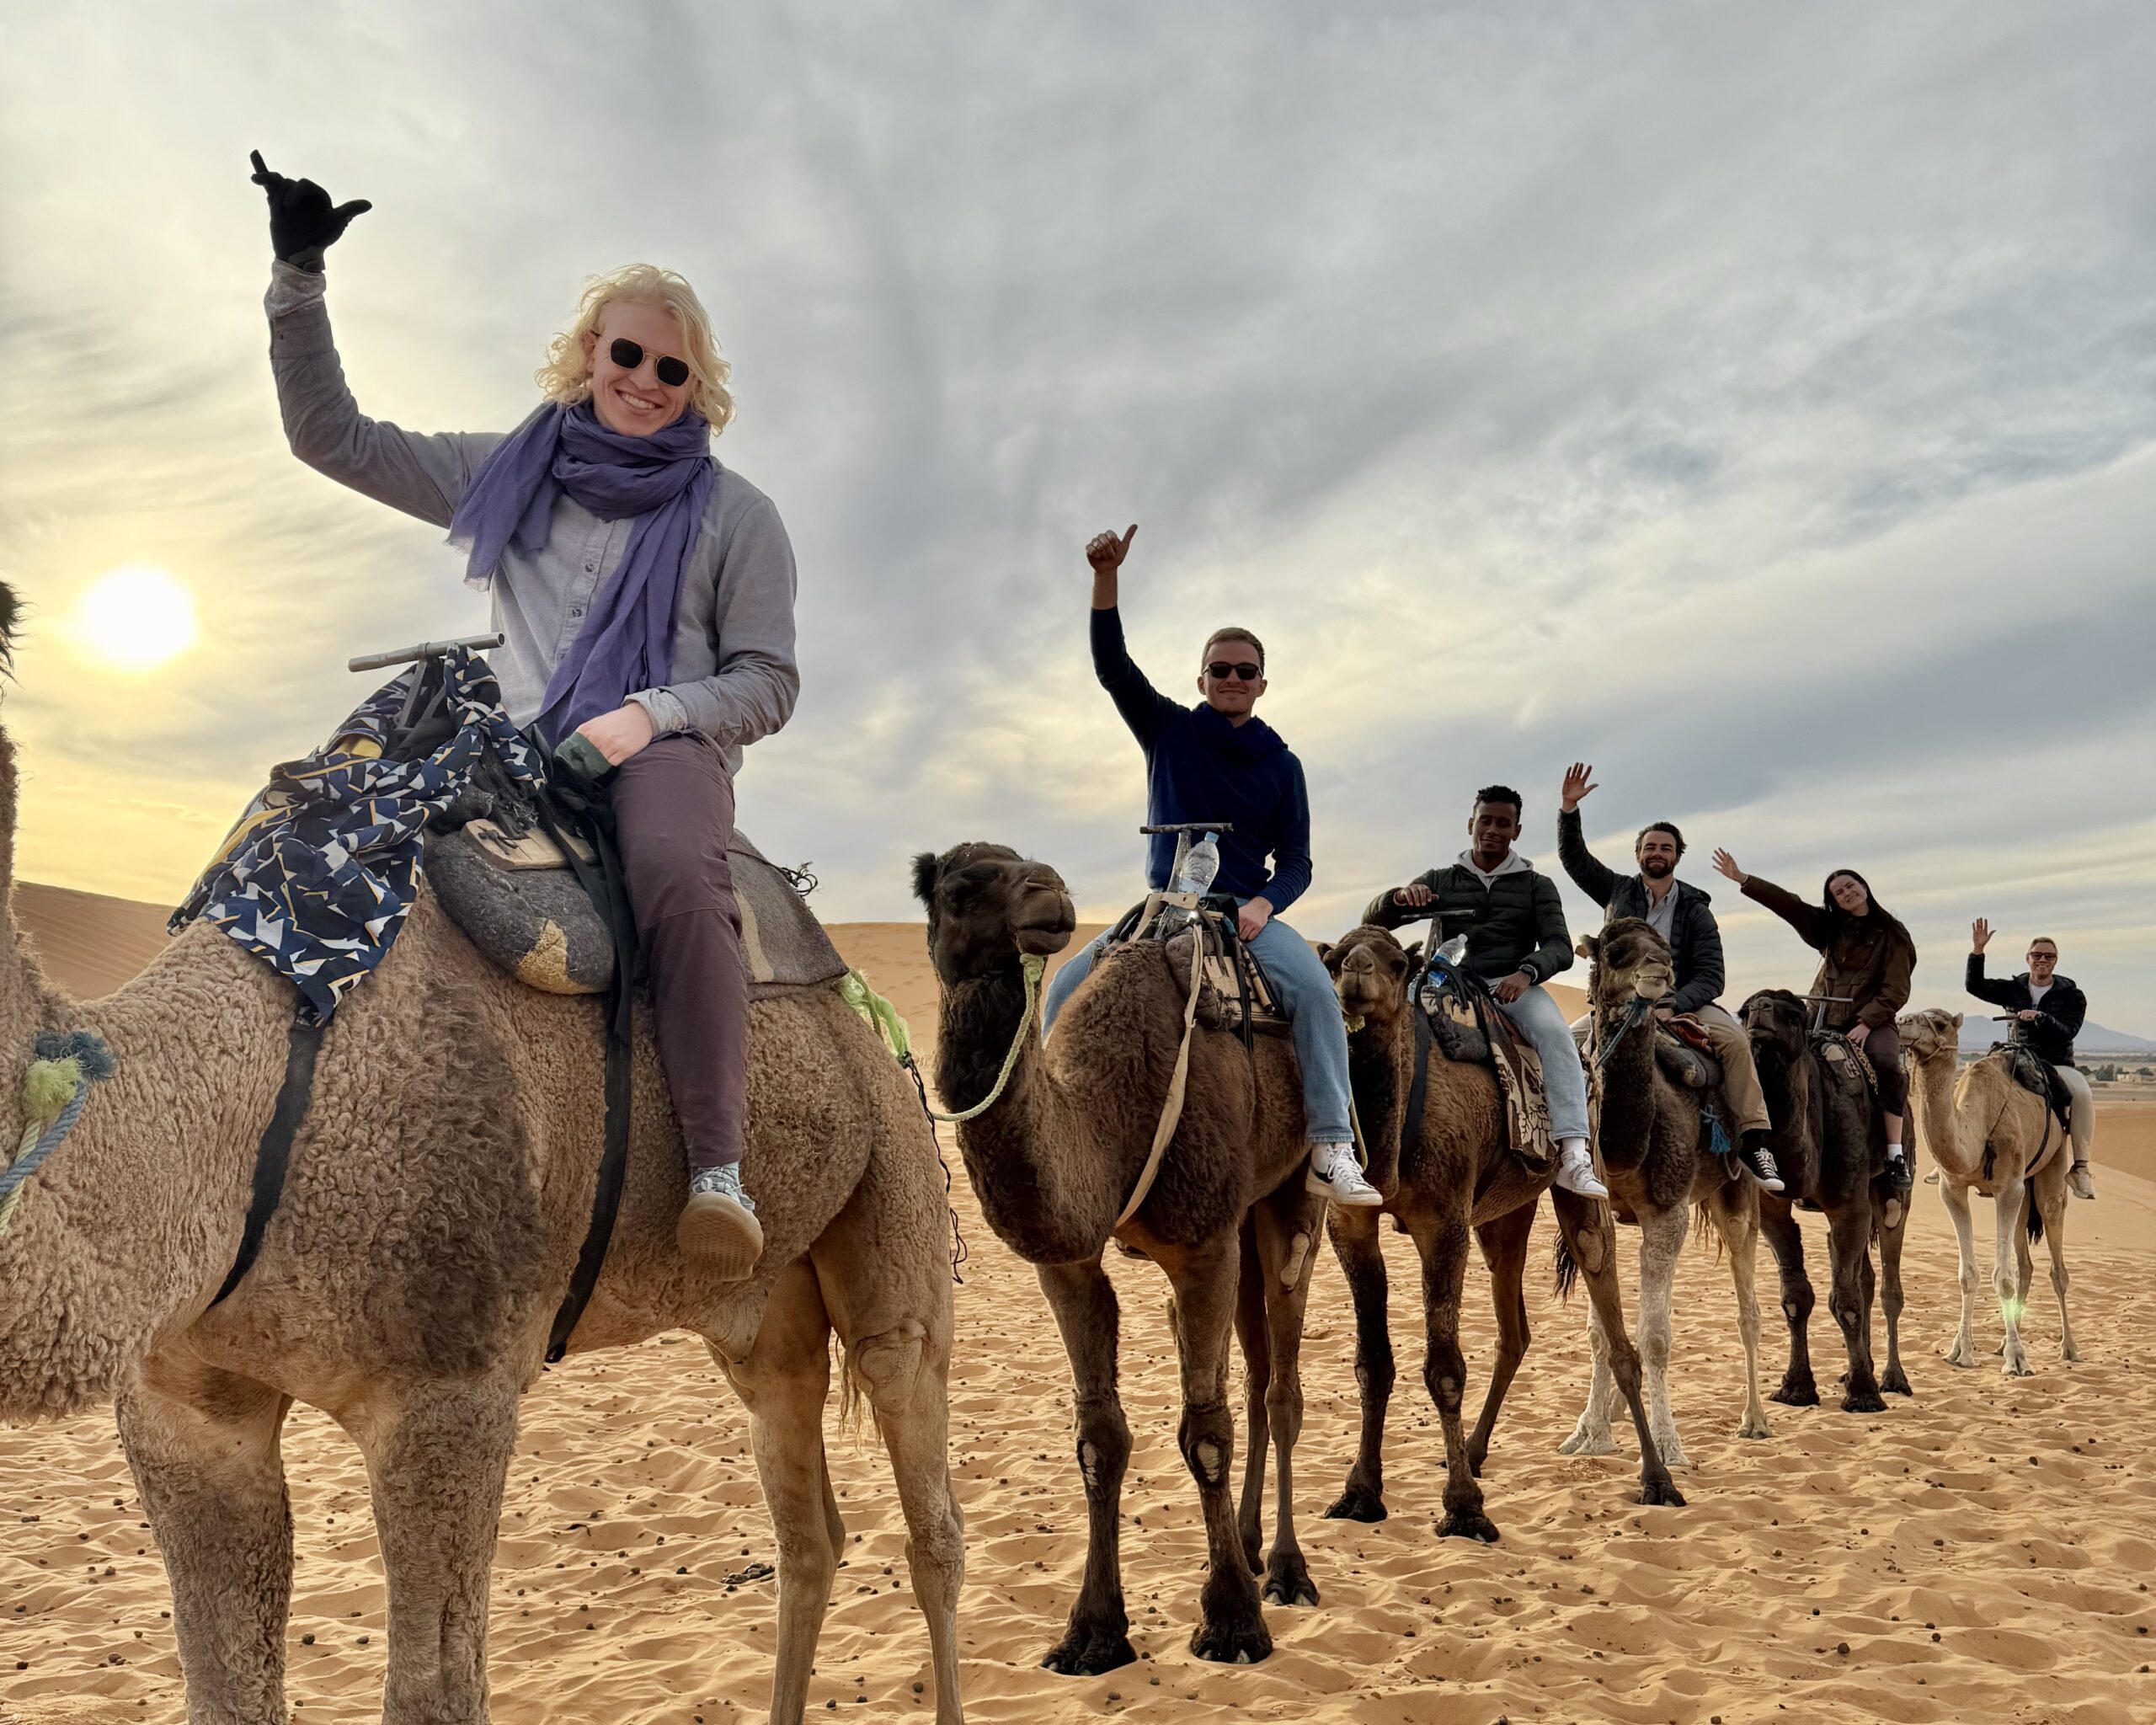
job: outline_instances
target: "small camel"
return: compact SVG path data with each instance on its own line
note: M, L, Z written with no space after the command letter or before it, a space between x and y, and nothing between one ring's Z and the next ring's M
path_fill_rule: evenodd
M1972 1325L1979 1275L1976 1265L1970 1199L1972 1190L1993 1199L1996 1213L1996 1248L1993 1282L2004 1329L2003 1371L2010 1377L2032 1375L2021 1332L2033 1274L2031 1241L2047 1239L2052 1260L2051 1279L2059 1307L2063 1359L2072 1364L2080 1358L2068 1316L2063 1234L2069 1160L2065 1135L2044 1100L2014 1081L2003 1050L1972 1061L1956 1075L1961 1014L1934 1008L1904 1015L1897 1021L1904 1051L1915 1066L1914 1111L1923 1140L1940 1174L1940 1192L1956 1228L1959 1253L1960 1321L1947 1363L1965 1369L1977 1366Z
M1119 1497L1131 1444L1118 1392L1118 1306L1101 1260L1111 1236L1151 1260L1168 1277L1184 1404L1177 1444L1201 1495L1209 1562L1192 1651L1209 1661L1256 1662L1271 1652L1248 1535L1229 1493L1235 1432L1227 1397L1227 1339L1232 1325L1246 1351L1253 1403L1262 1407L1279 1469L1275 1540L1264 1568L1267 1600L1315 1605L1318 1595L1294 1534L1291 1461L1303 1414L1298 1357L1321 1201L1305 1191L1307 1142L1293 1050L1283 1039L1260 1036L1248 1049L1238 1037L1201 1025L1192 1036L1182 1115L1145 1201L1119 1224L1147 1161L1184 1034L1191 936L1110 949L1068 1001L1045 1047L1033 1028L1033 991L1027 968L1069 943L1076 917L1063 882L1054 870L999 844L969 843L916 859L916 893L926 909L928 947L942 988L937 1085L947 1106L976 1108L1006 1078L998 1099L958 1128L963 1162L990 1229L1036 1270L1072 1365L1078 1459L1090 1518L1086 1570L1065 1634L1042 1664L1065 1674L1095 1674L1133 1661L1119 1566Z
M1716 1229L1729 1263L1746 1365L1746 1405L1736 1435L1751 1440L1771 1437L1759 1391L1758 1361L1760 1327L1755 1278L1761 1192L1750 1179L1732 1176L1706 1144L1701 1096L1668 1078L1656 1056L1651 1007L1675 986L1668 943L1641 918L1617 918L1577 947L1590 962L1589 986L1600 1103L1598 1141L1613 1206L1641 1230L1640 1352L1644 1359L1650 1422L1662 1460L1671 1468L1688 1466L1668 1397L1673 1280L1694 1204ZM1610 1454L1610 1334L1599 1303L1591 1314L1589 1336L1593 1375L1586 1406L1561 1451L1571 1454Z
M116 1397L120 1434L168 1571L191 1722L282 1725L293 1541L279 1434L296 1399L330 1413L364 1451L389 1595L384 1725L484 1725L488 1578L521 1395L533 1385L590 1215L604 1130L602 1003L530 990L496 971L424 894L380 969L342 1007L320 1047L312 1100L259 1256L227 1300L213 1303L240 1240L259 1140L284 1077L292 989L213 927L190 925L132 983L102 1001L74 1002L50 984L5 911L18 804L14 749L0 729L0 1072L12 1097L41 1030L93 1031L119 1060L68 1137L27 1183L0 1245L0 1422L61 1418ZM889 1449L907 1525L911 1578L930 1634L938 1722L961 1720L955 1616L964 1554L946 1444L952 1313L942 1173L916 1096L879 1040L832 989L817 988L755 1005L747 1160L767 1243L753 1279L722 1285L675 1250L684 1162L646 1024L639 1027L632 1139L616 1232L571 1352L629 1345L673 1328L701 1334L747 1406L755 1456L776 1534L780 1626L771 1717L798 1722L843 1535L821 1438L833 1329ZM13 629L14 596L0 585L0 651Z
M1771 1146L1786 1191L1759 1197L1760 1231L1776 1258L1791 1346L1782 1385L1769 1398L1791 1406L1816 1406L1820 1401L1808 1351L1808 1323L1815 1302L1794 1207L1800 1202L1827 1214L1831 1273L1830 1307L1844 1334L1849 1365L1844 1381L1844 1412L1883 1412L1882 1392L1913 1393L1898 1354L1898 1322L1904 1303L1899 1267L1908 1211L1884 1173L1885 1119L1859 1054L1847 1049L1838 1060L1812 1046L1806 1003L1789 990L1766 990L1749 996L1742 1011L1774 1127ZM1876 1291L1889 1333L1887 1369L1877 1374L1872 1348L1870 1314ZM1870 1254L1875 1240L1881 1257L1876 1274Z
M1523 1275L1538 1200L1550 1175L1533 1175L1510 1151L1502 1101L1492 1069L1428 1052L1419 1124L1408 1121L1417 1039L1409 991L1412 957L1387 930L1364 925L1324 951L1350 1032L1351 1082L1372 1159L1370 1176L1422 1259L1426 1334L1424 1381L1444 1424L1448 1473L1439 1535L1497 1540L1478 1481L1501 1404L1529 1344ZM1385 1518L1381 1448L1395 1368L1387 1319L1387 1279L1378 1235L1378 1211L1332 1208L1328 1230L1353 1298L1357 1323L1355 1375L1362 1401L1361 1441L1343 1493L1326 1515L1373 1523ZM1641 1503L1681 1505L1641 1402L1640 1359L1624 1325L1612 1225L1603 1203L1551 1188L1552 1204L1572 1259L1585 1269L1596 1312L1616 1339L1610 1362L1633 1416L1641 1448ZM1499 1330L1498 1352L1480 1418L1470 1437L1462 1438L1465 1368L1458 1326L1471 1227L1488 1265Z

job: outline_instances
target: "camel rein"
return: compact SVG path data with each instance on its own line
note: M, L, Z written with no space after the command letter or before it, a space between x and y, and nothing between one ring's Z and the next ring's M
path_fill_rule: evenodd
M1191 972L1182 1029L1171 1079L1148 1156L1135 1186L1111 1229L1112 1233L1125 1226L1143 1205L1157 1178L1167 1146L1178 1124L1186 1095L1189 1055L1194 1028L1195 1012L1201 992L1205 932L1203 922L1193 923Z
M1026 1039L1033 1031L1045 959L1039 954L1024 953L1020 959L1025 993L1024 1010L995 1083L986 1096L971 1108L953 1114L928 1109L930 1118L936 1122L958 1124L972 1120L985 1112L1001 1098L1015 1070Z
M92 1085L111 1076L117 1063L102 1039L91 1032L44 1032L35 1040L34 1061L24 1073L21 1097L23 1124L16 1150L8 1164L0 1169L0 1234L8 1228L22 1201L25 1183L74 1129L86 1104Z

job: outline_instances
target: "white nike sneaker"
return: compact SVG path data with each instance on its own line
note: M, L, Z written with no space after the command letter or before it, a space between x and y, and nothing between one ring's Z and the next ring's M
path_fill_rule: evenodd
M1606 1199L1609 1195L1608 1189L1595 1176L1590 1155L1584 1145L1576 1143L1561 1150L1554 1179L1556 1186L1578 1195Z
M1352 1208L1380 1207L1384 1202L1381 1194L1369 1183L1359 1167L1352 1142L1314 1143L1306 1181L1307 1190L1323 1194L1334 1202Z

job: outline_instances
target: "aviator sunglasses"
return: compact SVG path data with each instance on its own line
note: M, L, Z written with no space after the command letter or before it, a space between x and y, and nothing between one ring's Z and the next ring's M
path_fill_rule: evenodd
M1223 661L1211 661L1205 667L1206 674L1214 679L1224 681L1232 676L1244 681L1255 681L1262 676L1262 666L1251 662L1229 663Z
M642 364L647 352L639 343L626 338L616 338L610 344L609 353L613 363L625 371L634 372ZM691 369L684 360L672 356L655 357L654 368L659 382L670 387L680 387L690 381Z

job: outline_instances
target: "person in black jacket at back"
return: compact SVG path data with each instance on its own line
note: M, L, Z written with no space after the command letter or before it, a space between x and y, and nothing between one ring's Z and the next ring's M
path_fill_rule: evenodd
M2025 955L2029 969L2009 980L1992 980L1986 977L1984 952L1993 932L1987 920L1978 917L1972 925L1972 950L1967 962L1966 987L1972 996L2013 1012L2022 1042L2057 1071L2072 1096L2072 1165L2068 1184L2076 1198L2095 1198L2089 1159L2093 1140L2094 1099L2087 1078L2074 1065L2074 1040L2086 1019L2085 996L2070 979L2056 975L2059 951L2048 936L2033 938Z
M1579 803L1596 788L1591 765L1576 762L1563 777L1557 841L1561 862L1577 887L1604 910L1606 918L1635 917L1646 921L1670 946L1677 985L1653 1009L1658 1020L1688 1017L1704 1033L1723 1071L1723 1090L1737 1119L1740 1159L1766 1190L1778 1194L1785 1188L1767 1142L1772 1125L1755 1068L1748 1033L1717 1001L1725 980L1722 945L1708 893L1673 876L1686 847L1681 832L1673 822L1656 821L1640 830L1636 841L1636 874L1620 875L1593 856L1584 839Z

